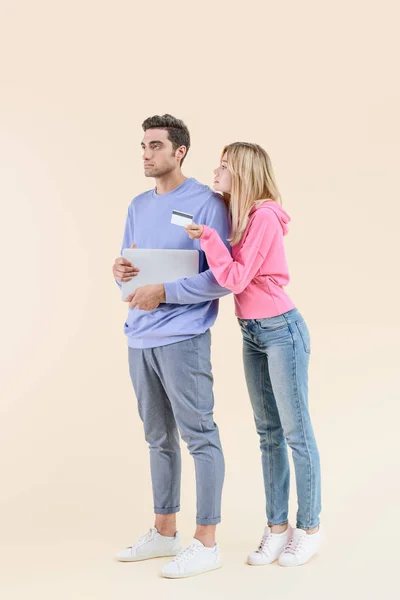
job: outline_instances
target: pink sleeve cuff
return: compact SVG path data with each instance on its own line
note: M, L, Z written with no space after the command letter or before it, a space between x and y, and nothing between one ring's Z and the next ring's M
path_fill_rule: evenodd
M200 238L201 241L207 241L211 236L215 230L205 225L202 227L204 227L203 232Z

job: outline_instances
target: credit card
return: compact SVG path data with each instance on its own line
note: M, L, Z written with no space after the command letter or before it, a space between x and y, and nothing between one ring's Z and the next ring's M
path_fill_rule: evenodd
M171 223L180 226L185 227L193 222L193 215L176 210L173 210L171 218Z

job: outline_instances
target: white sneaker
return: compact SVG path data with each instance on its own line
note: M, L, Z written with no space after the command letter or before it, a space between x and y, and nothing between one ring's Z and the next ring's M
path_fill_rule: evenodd
M217 544L212 548L206 547L197 539L193 539L189 546L181 550L177 556L163 567L161 574L167 578L182 578L196 575L220 568L221 564L220 550Z
M284 532L279 534L275 533L272 533L270 527L266 526L258 550L250 554L247 559L248 565L257 566L270 564L276 560L283 551L285 547L288 543L292 536L293 531L291 526L289 524L288 527Z
M142 537L138 540L136 544L118 552L116 556L117 560L124 562L128 562L139 561L159 557L175 556L181 549L180 536L178 532L172 537L163 536L159 534L157 529L153 527Z
M304 564L318 551L321 543L321 532L320 528L315 534L307 534L305 530L296 528L293 532L293 535L291 539L284 550L279 559L279 564L284 567L297 566Z

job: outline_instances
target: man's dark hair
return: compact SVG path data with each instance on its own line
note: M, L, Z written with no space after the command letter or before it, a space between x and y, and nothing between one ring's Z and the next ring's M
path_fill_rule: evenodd
M181 146L186 146L186 152L181 161L181 166L190 148L190 136L188 128L182 120L176 118L169 114L165 114L161 116L157 115L147 118L142 124L143 131L147 131L149 129L163 129L168 131L168 139L171 141L174 151Z

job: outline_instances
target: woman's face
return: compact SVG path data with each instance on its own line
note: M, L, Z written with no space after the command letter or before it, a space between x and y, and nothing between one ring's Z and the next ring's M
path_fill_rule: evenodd
M220 166L214 170L214 183L213 187L215 191L217 191L230 194L231 192L232 181L232 177L231 173L228 168L227 162L227 158L226 153L222 158Z

